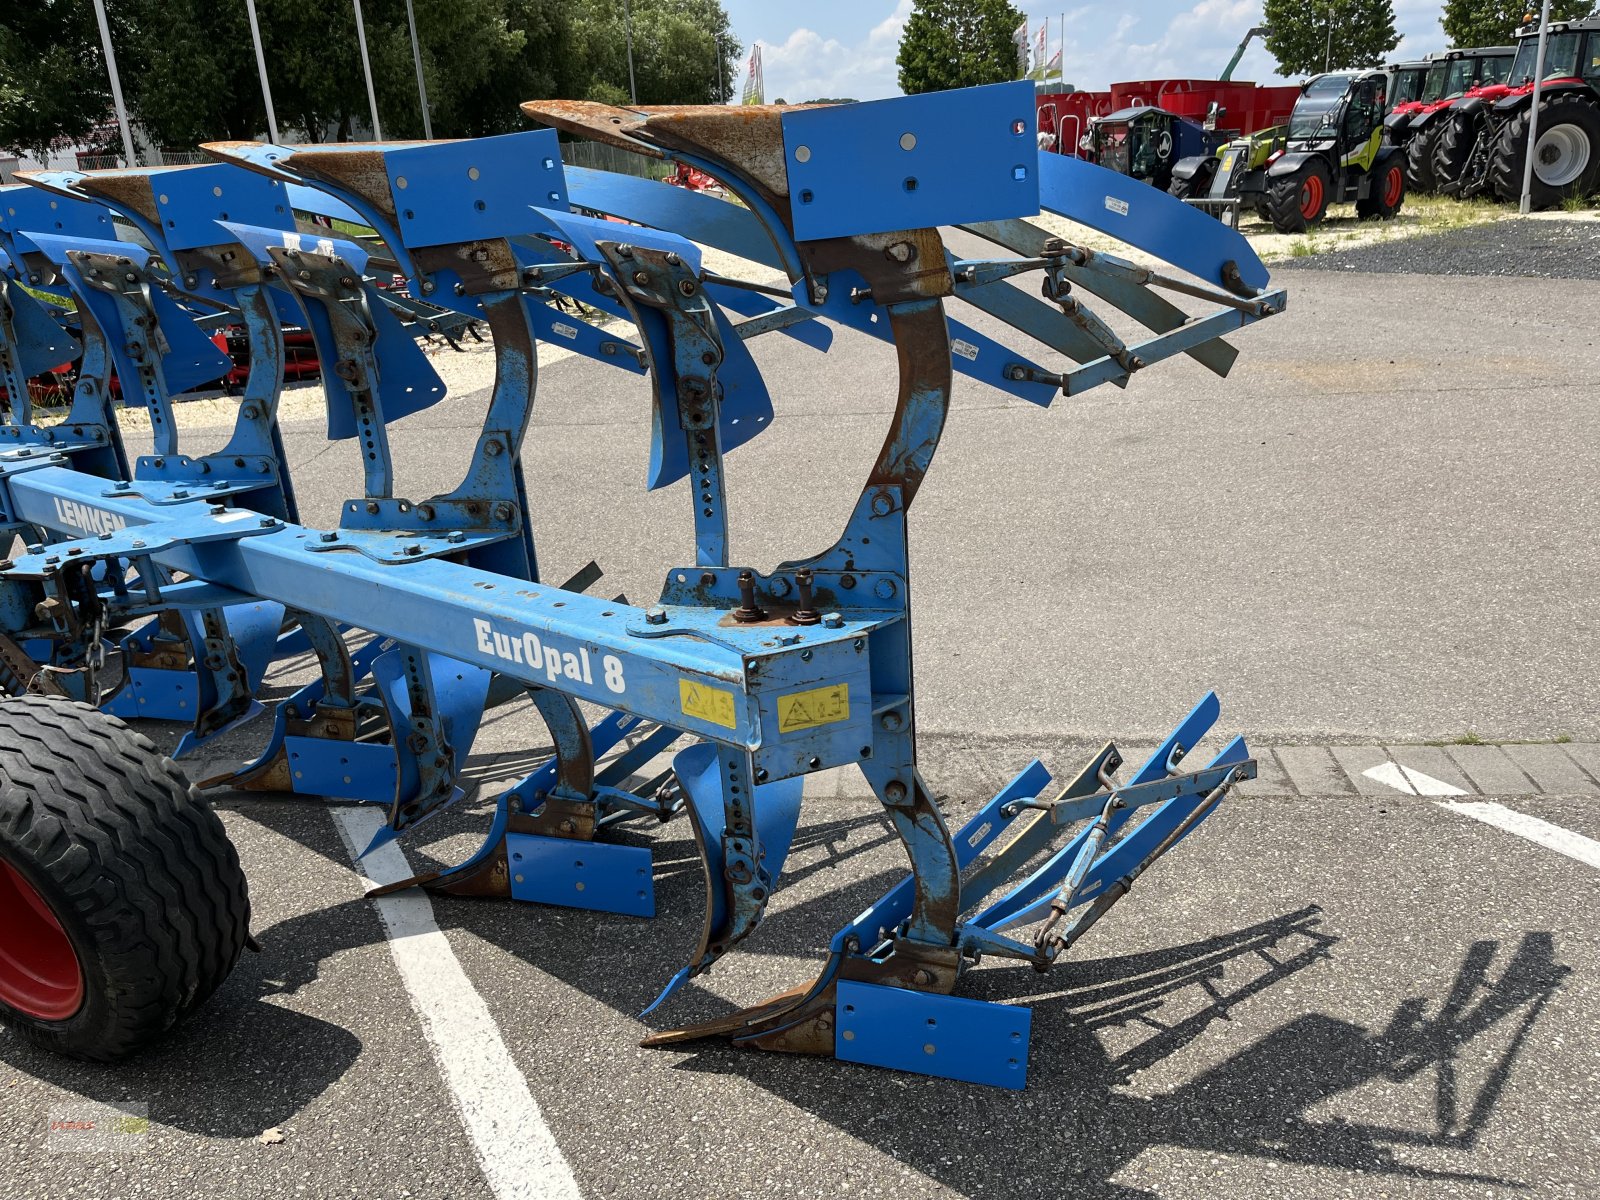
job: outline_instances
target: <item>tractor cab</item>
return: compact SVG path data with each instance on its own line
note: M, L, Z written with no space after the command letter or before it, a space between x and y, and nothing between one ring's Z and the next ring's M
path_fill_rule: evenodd
M1389 77L1388 102L1390 107L1417 102L1423 98L1430 75L1430 62L1427 59L1395 64L1387 68Z

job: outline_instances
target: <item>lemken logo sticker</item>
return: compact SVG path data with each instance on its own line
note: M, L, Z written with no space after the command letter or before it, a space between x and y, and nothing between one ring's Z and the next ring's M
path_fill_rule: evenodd
M127 526L127 520L119 514L94 508L56 496L54 503L57 520L66 527L95 535L118 532Z
M516 636L496 632L488 620L473 619L477 649L482 653L509 662L527 666L533 672L542 671L550 683L562 678L593 686L591 652L586 648L579 648L576 652L566 651L545 643L531 630ZM601 658L602 678L607 689L617 695L625 692L624 664L616 656L607 654Z
M1130 209L1129 202L1109 195L1105 197L1104 204L1107 210L1122 216L1128 216Z

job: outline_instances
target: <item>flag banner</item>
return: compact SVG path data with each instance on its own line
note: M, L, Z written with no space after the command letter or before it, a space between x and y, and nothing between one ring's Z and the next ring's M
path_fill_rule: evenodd
M748 67L748 71L742 94L741 103L746 105L755 104L764 104L764 86L762 68L761 46L757 41L752 50Z
M1029 28L1026 20L1013 32L1013 40L1017 48L1018 62L1018 74L1019 78L1027 74L1029 65Z

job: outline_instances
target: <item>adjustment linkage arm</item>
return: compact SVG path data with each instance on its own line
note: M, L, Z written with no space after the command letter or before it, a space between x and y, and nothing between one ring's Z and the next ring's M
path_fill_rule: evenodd
M1045 243L1045 252L1049 260L1065 261L1079 268L1141 286L1156 287L1212 302L1261 319L1282 311L1282 303L1267 295L1244 297L1205 285L1173 277L1110 254L1069 243L1061 239L1051 239Z
M1234 764L1225 764L1190 773L1174 775L1144 783L1105 788L1091 795L1054 800L1022 799L1011 801L1001 808L1000 815L1008 820L1026 809L1047 812L1052 824L1059 826L1070 825L1093 816L1111 806L1117 809L1137 809L1217 786L1234 771Z

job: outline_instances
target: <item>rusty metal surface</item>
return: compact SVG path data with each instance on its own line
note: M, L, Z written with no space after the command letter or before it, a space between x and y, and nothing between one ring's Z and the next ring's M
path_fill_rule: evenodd
M848 269L859 272L871 290L873 302L884 306L920 299L948 297L954 293L954 283L939 230L929 228L797 243L801 258L812 276Z
M347 192L359 196L391 222L397 220L396 207L383 155L384 143L368 144L344 144L337 148L317 148L297 149L283 161L288 168L311 180L321 180Z
M647 118L635 110L620 108L596 102L576 100L541 99L524 102L519 108L525 117L565 132L648 157L662 159L667 156L661 149L636 139L633 134L643 126Z

